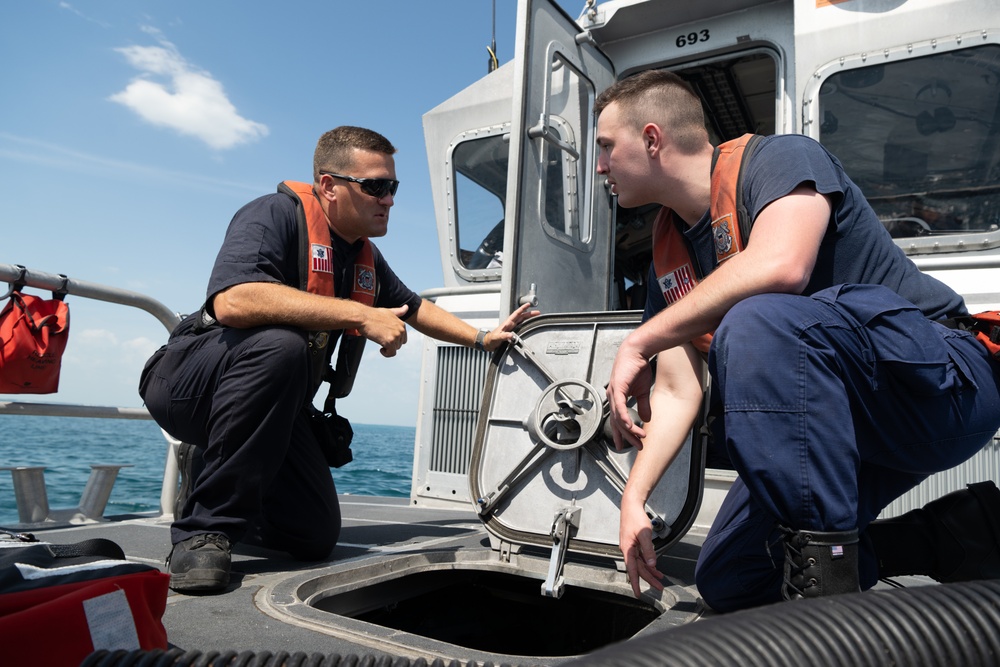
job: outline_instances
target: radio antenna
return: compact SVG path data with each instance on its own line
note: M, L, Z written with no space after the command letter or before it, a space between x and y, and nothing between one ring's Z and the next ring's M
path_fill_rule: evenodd
M492 33L491 44L487 49L489 54L488 67L488 73L492 72L497 69L498 65L496 54L496 41L495 37L496 29L496 0L492 0Z

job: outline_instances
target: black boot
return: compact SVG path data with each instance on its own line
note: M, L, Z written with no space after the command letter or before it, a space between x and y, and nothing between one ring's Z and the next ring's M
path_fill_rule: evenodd
M923 507L893 518L876 520L867 527L866 533L870 538L878 561L880 578L907 575L926 575L940 582L953 582L1000 578L1000 490L993 481L969 484L967 489L952 492L927 504Z
M787 600L825 596L860 591L858 568L858 530L831 532L785 529L784 548L785 552L784 581L782 589L783 598Z
M229 583L231 563L231 544L228 538L222 534L206 533L193 536L174 545L166 561L170 577L169 588L179 592L217 592L225 589Z
M193 489L195 482L205 466L202 450L194 445L182 441L177 447L177 457L178 469L181 478L180 485L176 498L174 508L174 519L181 519L184 506Z

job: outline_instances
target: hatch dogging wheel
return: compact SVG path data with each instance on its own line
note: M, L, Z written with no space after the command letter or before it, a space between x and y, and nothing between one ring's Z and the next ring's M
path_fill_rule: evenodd
M553 382L543 391L525 424L533 440L556 450L572 450L591 442L599 433L603 433L604 407L602 394L592 385L584 381L575 379L564 379Z

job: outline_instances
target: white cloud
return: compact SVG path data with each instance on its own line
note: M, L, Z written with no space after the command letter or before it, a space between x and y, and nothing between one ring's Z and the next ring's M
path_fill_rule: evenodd
M119 344L118 338L114 332L103 329L85 329L76 335L88 345L99 347L108 346L113 347Z
M69 11L86 20L97 24L105 28L110 27L110 24L105 21L98 20L86 15L69 3L64 1L58 3L59 8L65 10Z
M145 28L146 32L158 38L159 46L132 46L115 49L135 68L143 73L123 90L111 96L110 100L125 106L153 125L172 129L182 134L195 137L214 149L224 150L268 136L269 131L266 125L242 117L228 98L221 83L213 78L210 73L197 69L186 61L173 44L163 38L155 29Z
M157 342L145 337L138 337L123 342L121 348L128 359L138 361L140 368L145 362L166 340Z
M213 178L201 174L178 172L132 162L109 159L101 156L80 152L66 147L0 131L0 160L4 159L37 165L70 172L84 169L93 174L99 171L118 178L127 180L139 177L163 180L189 187L216 192L260 193L264 187L260 184L247 184Z

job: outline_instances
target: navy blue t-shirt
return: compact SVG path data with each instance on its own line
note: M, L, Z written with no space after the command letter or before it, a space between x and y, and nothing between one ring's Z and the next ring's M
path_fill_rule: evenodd
M763 139L747 164L744 172L743 197L751 222L769 204L789 193L801 184L809 183L821 194L829 195L833 207L830 225L819 249L816 264L803 295L809 295L827 287L840 284L877 284L887 287L917 306L931 321L967 315L963 299L949 287L929 275L922 273L894 242L869 205L860 189L850 180L839 161L816 141L803 135L771 135ZM684 232L691 246L701 278L717 266L710 216L707 211L702 219ZM667 306L651 266L644 322ZM794 221L789 221L789 230L793 229Z
M220 291L237 284L252 282L268 282L279 283L296 288L300 287L299 231L295 213L295 204L289 195L275 193L258 198L245 205L233 217L212 271L207 292L208 302ZM372 247L378 290L375 307L394 308L405 304L409 306L405 318L412 316L420 306L421 298L407 287L392 271L373 242ZM338 294L347 298L349 287L343 279L344 273L353 266L354 259L362 246L362 241L351 244L331 233L334 254L335 286Z

